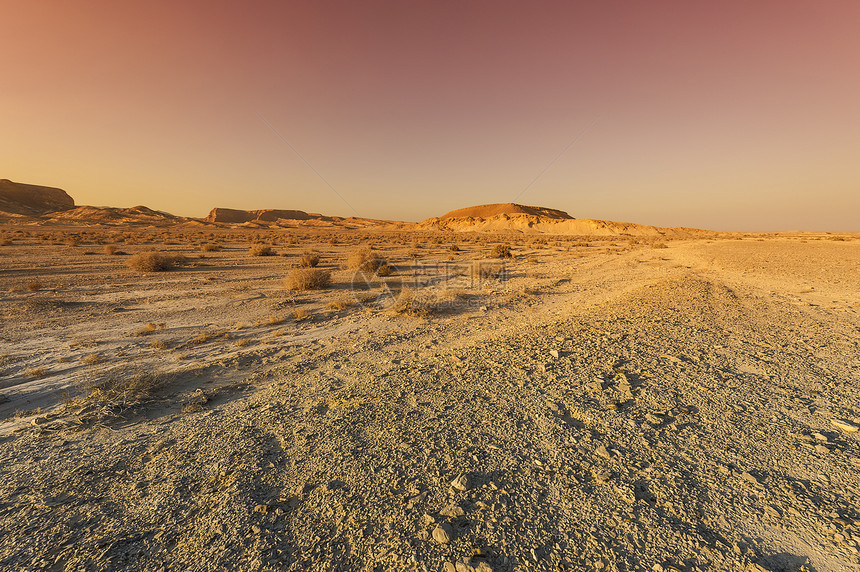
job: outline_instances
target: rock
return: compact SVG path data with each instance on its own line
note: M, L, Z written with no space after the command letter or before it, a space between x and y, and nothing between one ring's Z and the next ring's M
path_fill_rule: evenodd
M440 511L440 515L454 518L466 515L464 509L459 506L452 505L447 507L446 507Z
M595 453L600 456L606 459L611 459L611 455L608 451L604 445L600 445L595 449Z
M448 544L453 538L453 530L450 524L446 523L443 523L438 525L433 529L432 534L433 539L440 544Z
M560 356L561 355L559 351L557 350L551 350L549 353L553 358L558 359Z
M741 478L750 483L756 485L760 484L759 483L758 479L753 475L750 473L745 471L741 474Z
M818 444L816 445L815 446L815 450L816 452L824 454L829 452L829 449L823 445L819 444Z
M450 562L444 562L442 568L442 572L456 572L456 569L454 564Z
M464 474L461 474L450 483L453 488L457 490L464 491L468 490L470 488L470 484L468 476Z
M847 433L853 433L858 431L858 426L848 422L838 419L832 419L831 424L843 431Z
M817 432L813 434L814 438L819 441L826 442L828 441L828 438L824 435L820 433Z

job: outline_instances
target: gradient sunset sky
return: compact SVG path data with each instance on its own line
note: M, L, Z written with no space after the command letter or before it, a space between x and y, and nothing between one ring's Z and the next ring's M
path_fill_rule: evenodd
M0 178L64 188L81 204L149 207L189 216L204 216L211 207L292 208L343 216L419 220L473 204L513 201L578 134L582 134L516 201L562 209L577 217L729 230L860 230L860 1L653 1L649 2L369 1L221 2L17 1L0 0Z

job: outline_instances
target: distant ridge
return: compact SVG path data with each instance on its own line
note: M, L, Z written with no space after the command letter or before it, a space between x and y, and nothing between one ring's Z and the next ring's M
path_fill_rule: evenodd
M325 217L319 214L312 214L299 210L266 209L254 210L245 210L226 208L216 208L211 210L208 216L203 219L206 222L238 224L257 221L262 222L274 222L280 219L287 220L297 220L301 221L313 219L333 220L333 217Z
M49 213L72 209L76 206L73 198L62 189L14 182L7 179L0 179L0 211L11 214L29 216L39 216Z

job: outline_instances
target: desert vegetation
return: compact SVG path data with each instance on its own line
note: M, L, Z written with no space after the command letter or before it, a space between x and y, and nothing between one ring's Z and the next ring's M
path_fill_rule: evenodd
M152 250L139 253L132 256L127 263L130 268L139 272L161 272L170 270L187 264L187 258L183 255L175 253L164 252L160 252Z
M317 268L295 268L288 274L284 280L284 285L287 290L297 291L301 291L326 288L332 283L332 276L330 271Z

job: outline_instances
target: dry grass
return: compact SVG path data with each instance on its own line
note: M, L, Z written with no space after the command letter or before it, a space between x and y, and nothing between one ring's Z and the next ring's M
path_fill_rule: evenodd
M481 280L496 279L503 278L505 271L505 267L504 263L495 263L477 262L473 264L472 272L473 278Z
M490 258L494 258L505 259L512 258L511 248L509 244L495 244L490 253Z
M109 244L104 246L104 251L105 255L117 255L118 251L117 247L114 245Z
M81 362L87 365L94 365L102 362L103 360L102 356L98 353L94 353L86 356L81 359Z
M291 271L285 279L284 284L286 289L294 291L300 291L325 288L331 284L331 272L315 268L296 268Z
M318 255L308 252L304 252L301 256L298 263L299 267L308 268L313 268L319 265L320 259Z
M164 341L159 339L155 339L148 345L152 349L163 350L168 348L168 344Z
M337 311L341 311L355 305L355 301L350 299L344 298L340 298L342 299L335 300L328 303L326 307L327 309Z
M33 282L28 282L25 286L26 290L33 292L40 291L44 286L41 282L35 281L31 281Z
M128 266L132 269L141 272L156 272L167 271L186 264L187 260L185 256L174 253L165 253L154 251L147 251L132 256L128 261Z
M382 258L376 255L370 247L364 247L352 251L348 256L346 262L346 268L352 270L360 270L363 272L377 272L381 266L386 265L386 261Z
M126 405L150 398L167 384L168 377L164 374L157 371L118 369L106 375L100 375L96 378L88 380L82 384L83 388L88 391L87 401L96 402L108 403L112 405Z
M209 243L205 243L200 246L200 250L203 252L216 252L221 250L221 249L220 245Z
M157 331L164 329L165 325L163 322L158 324L149 322L140 329L136 331L134 335L138 337L145 336Z
M426 317L438 310L438 303L432 295L427 293L419 294L408 288L404 288L401 292L394 304L390 307L390 311L396 314L414 317Z
M293 312L292 317L295 322L299 322L312 319L313 315L305 309L298 308Z
M26 371L25 376L36 379L40 379L48 375L48 370L44 368L41 367L37 368L33 368Z
M250 345L251 341L248 339L240 339L235 342L235 346L241 348Z
M247 253L251 256L255 256L259 257L266 256L274 256L278 254L275 251L271 246L260 244L253 244Z

